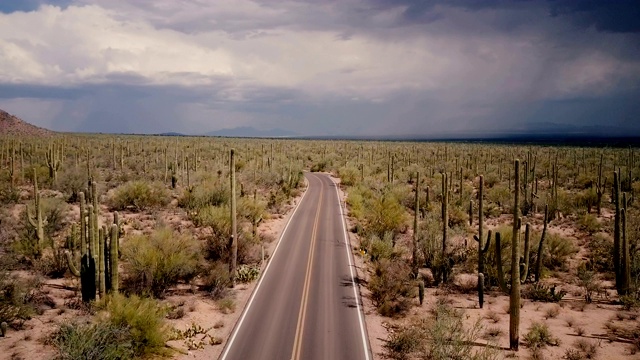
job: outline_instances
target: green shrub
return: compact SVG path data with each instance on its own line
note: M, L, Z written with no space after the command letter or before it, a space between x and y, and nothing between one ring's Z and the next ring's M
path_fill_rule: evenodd
M230 208L226 207L221 207L207 206L194 215L194 222L197 226L208 227L212 230L211 235L207 237L206 248L206 258L214 261L218 260L227 261L229 254L229 243L231 236ZM238 237L237 241L238 245L238 256L237 261L240 263L247 263L252 261L250 252L251 248L258 243L258 239L243 231L242 227L238 226L237 233Z
M208 292L211 297L215 300L221 299L227 296L229 287L231 283L228 264L218 261L217 261L212 263L203 276L203 282L202 289Z
M126 297L120 294L115 294L106 298L100 306L104 306L106 310L102 320L118 328L128 329L132 352L136 356L163 355L167 354L165 343L168 339L170 334L168 326L164 323L164 318L168 310L160 305L156 300L149 298L144 298L136 296Z
M126 276L124 280L125 286L137 293L145 293L149 292L156 296L162 296L168 287L175 285L180 281L188 281L198 274L198 269L201 256L201 247L198 241L190 235L184 234L174 234L169 228L162 228L154 231L150 236L144 235L133 235L122 245L122 255L125 260L125 272Z
M226 182L205 181L200 184L190 188L185 189L182 196L178 201L179 206L188 209L200 209L209 206L221 206L229 203L230 191L229 187Z
M549 287L539 283L529 285L525 286L522 292L522 296L527 299L530 299L534 301L548 302L552 302L556 303L560 301L566 295L566 291L561 290L556 292L555 286L553 287Z
M590 252L589 260L590 264L594 271L599 272L611 272L614 270L613 259L613 241L605 235L599 234L595 234L590 240L587 245Z
M578 224L582 230L586 231L590 234L593 234L601 230L601 225L595 215L588 213L583 214L585 215L580 216L578 220Z
M224 298L217 301L217 306L218 304L219 309L222 313L227 314L235 312L236 308L236 305L234 300L230 298Z
M383 239L386 233L391 233L393 238L405 228L406 212L395 196L390 193L387 193L377 197L372 198L367 205L365 212L365 216L367 223L367 229L373 234Z
M126 327L116 326L109 323L84 324L76 323L63 323L52 335L49 341L58 351L58 359L63 360L83 360L87 359L106 360L128 359L133 357L133 351L129 332Z
M156 182L151 183L144 181L130 181L116 188L114 194L109 200L110 207L114 210L121 210L132 209L136 211L144 210L155 207L166 206L170 200L168 191L162 183Z
M407 262L403 261L391 261L388 259L382 259L375 263L375 268L368 285L371 294L371 298L378 311L381 315L389 317L406 313L410 307L410 299L414 297L416 285L410 280L411 274L411 270Z
M15 327L20 328L23 323L35 314L35 307L32 302L34 293L37 287L37 283L29 280L21 279L11 275L6 271L2 270L0 273L0 322L5 322Z
M343 167L338 170L338 175L340 178L340 183L345 186L351 186L355 185L358 181L361 173L360 170L354 167Z
M480 318L469 327L464 324L465 317L463 312L439 302L432 311L433 317L415 319L407 325L402 326L391 333L385 347L390 358L399 359L420 358L430 360L469 359L470 360L489 360L499 358L499 353L491 346L485 346L479 347L474 345L479 338L483 330Z
M555 346L559 346L559 341L557 338L553 337L547 325L546 324L534 322L525 336L524 340L529 348L533 349L537 349L545 347L548 345Z
M566 269L567 263L567 259L578 252L577 248L570 239L565 238L557 234L552 233L548 233L545 242L545 254L543 258L543 265L550 270L561 269Z
M72 202L76 202L77 200L78 193L84 191L87 187L87 177L86 168L70 166L68 167L63 167L58 176L57 183L54 185L56 189L62 192L68 196L68 201Z

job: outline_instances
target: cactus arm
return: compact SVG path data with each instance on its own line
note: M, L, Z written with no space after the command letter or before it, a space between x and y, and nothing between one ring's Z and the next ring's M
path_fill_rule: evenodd
M65 251L65 256L67 261L68 267L70 271L74 276L79 277L81 276L80 270L77 270L79 269L75 267L74 262L72 255L69 251Z

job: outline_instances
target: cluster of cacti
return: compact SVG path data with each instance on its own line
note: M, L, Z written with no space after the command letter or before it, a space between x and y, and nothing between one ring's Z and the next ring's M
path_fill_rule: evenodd
M98 227L99 206L95 182L91 182L90 194L87 200L91 199L91 204L85 205L85 196L84 192L79 192L80 212L80 243L79 248L80 266L76 266L76 247L75 240L70 245L72 252L66 252L68 265L71 273L75 276L80 278L82 300L86 302L96 299L96 291L100 297L104 297L107 293L117 293L119 288L118 256L119 252L119 227L118 212L114 213L113 222L109 228L105 225ZM71 239L77 239L74 235Z
M619 170L614 172L613 177L613 199L615 207L614 228L614 252L613 259L616 278L616 289L620 295L628 295L630 288L630 257L629 242L627 238L626 220L627 202L626 194L621 191L621 174Z

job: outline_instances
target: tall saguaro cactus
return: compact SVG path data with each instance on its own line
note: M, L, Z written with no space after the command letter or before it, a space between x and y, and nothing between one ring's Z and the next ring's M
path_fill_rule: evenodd
M517 351L519 344L520 303L520 289L519 248L519 237L521 220L519 214L520 173L520 162L517 158L514 163L514 168L515 172L514 177L514 198L513 221L512 246L511 269L510 317L510 325L509 329L510 349Z
M419 198L420 188L419 184L420 180L420 174L418 171L416 175L415 198L415 207L413 228L412 261L412 271L414 278L418 278L418 261L417 257L418 249L417 251L418 243L418 228L419 206Z
M442 277L443 283L447 283L448 271L448 264L446 254L446 249L448 230L448 199L449 195L448 190L448 176L446 172L443 172L442 175Z
M621 269L620 265L621 261L621 207L621 186L620 171L614 171L613 176L613 200L615 205L614 228L614 250L613 259L616 282L616 287L619 293L621 290Z
M483 246L483 224L484 220L483 207L483 177L481 174L479 177L478 202L478 235L473 237L478 243L478 291L480 308L483 307L484 271L484 258L489 248L491 240L491 231L489 231L486 243ZM472 216L472 212L470 210L470 217Z
M42 214L42 208L38 186L36 170L34 169L33 185L34 197L34 216L32 217L29 212L27 207L27 216L28 222L35 231L36 233L36 247L35 256L40 258L44 239L44 221Z
M229 267L232 286L235 286L236 278L237 254L237 235L236 212L236 199L235 195L236 191L235 170L235 153L234 149L230 149L230 164L231 202L231 230L232 232L230 242L230 267Z
M61 157L57 149L56 143L55 142L50 145L46 154L46 160L47 166L49 170L49 175L51 179L52 179L54 183L57 181L57 171L59 170L61 163Z
M538 245L538 249L536 262L535 273L535 282L537 283L540 279L542 263L544 242L546 235L548 224L548 205L545 205L543 225L543 228L540 241Z

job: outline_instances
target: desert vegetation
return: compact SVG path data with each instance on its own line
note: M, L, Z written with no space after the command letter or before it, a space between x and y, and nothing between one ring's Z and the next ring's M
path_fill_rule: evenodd
M638 164L634 148L557 147L474 143L418 143L86 135L60 134L45 138L9 137L0 140L1 261L0 278L0 320L8 325L7 334L23 334L35 319L48 315L50 330L42 335L53 358L84 358L98 352L104 358L159 356L220 344L218 329L178 323L194 311L189 299L203 299L220 314L237 312L233 285L240 287L257 279L271 239L259 230L268 220L280 218L303 189L303 170L330 172L340 179L349 216L349 227L359 264L365 304L370 304L367 320L384 324L383 345L374 348L375 357L444 359L451 358L493 359L514 355L538 358L607 358L635 354L639 347L637 307L640 302L640 274L638 202L634 199L640 188ZM6 350L24 357L17 348Z

